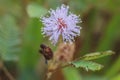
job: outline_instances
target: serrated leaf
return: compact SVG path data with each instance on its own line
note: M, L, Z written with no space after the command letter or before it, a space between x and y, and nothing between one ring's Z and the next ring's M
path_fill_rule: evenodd
M30 17L34 18L38 18L43 16L47 13L47 9L43 7L36 3L30 3L27 7L27 12Z
M3 17L0 22L1 22L0 27L0 55L3 60L9 61L13 60L12 61L18 60L18 54L17 54L20 50L19 44L20 46L21 41L19 37L19 32L18 27L15 26L17 26L13 17L9 15L7 15Z
M114 52L110 50L102 52L96 52L84 55L84 56L79 59L83 60L91 60L96 59L110 55L114 54Z
M70 63L72 65L76 68L82 68L86 69L87 72L89 70L94 71L99 70L103 68L103 65L90 61L80 60L78 61L74 61Z

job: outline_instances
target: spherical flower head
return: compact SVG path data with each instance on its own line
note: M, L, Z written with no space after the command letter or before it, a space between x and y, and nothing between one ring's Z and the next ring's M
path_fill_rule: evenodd
M80 31L81 27L77 25L79 24L78 23L82 22L80 21L82 20L78 18L80 17L70 12L69 11L69 7L64 5L63 3L60 8L59 6L56 10L52 10L52 8L49 12L50 16L46 17L42 17L41 20L44 26L42 29L42 31L45 36L49 36L49 40L51 40L54 45L58 42L59 37L62 36L63 41L66 43L66 42L71 43L73 42L75 37L80 35Z

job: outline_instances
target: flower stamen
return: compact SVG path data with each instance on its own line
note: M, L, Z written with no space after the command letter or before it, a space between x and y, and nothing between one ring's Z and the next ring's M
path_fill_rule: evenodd
M58 28L59 26L58 31L62 30L60 31L63 32L63 28L67 28L67 24L65 24L65 20L64 22L63 18L58 18Z

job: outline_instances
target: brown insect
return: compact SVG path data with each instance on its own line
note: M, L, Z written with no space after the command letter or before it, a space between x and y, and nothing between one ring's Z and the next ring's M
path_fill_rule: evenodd
M41 49L39 51L44 57L46 60L46 64L47 63L47 59L48 60L52 59L53 55L53 53L50 47L46 46L45 44L41 44L40 47Z

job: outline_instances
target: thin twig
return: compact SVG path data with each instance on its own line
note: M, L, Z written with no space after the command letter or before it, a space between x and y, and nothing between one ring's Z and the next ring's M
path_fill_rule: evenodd
M4 67L2 68L4 72L9 79L10 80L16 80L14 78L9 72L6 67Z
M0 59L0 69L3 70L3 71L5 74L9 79L10 80L16 80L14 78L7 69L4 65L3 60Z

